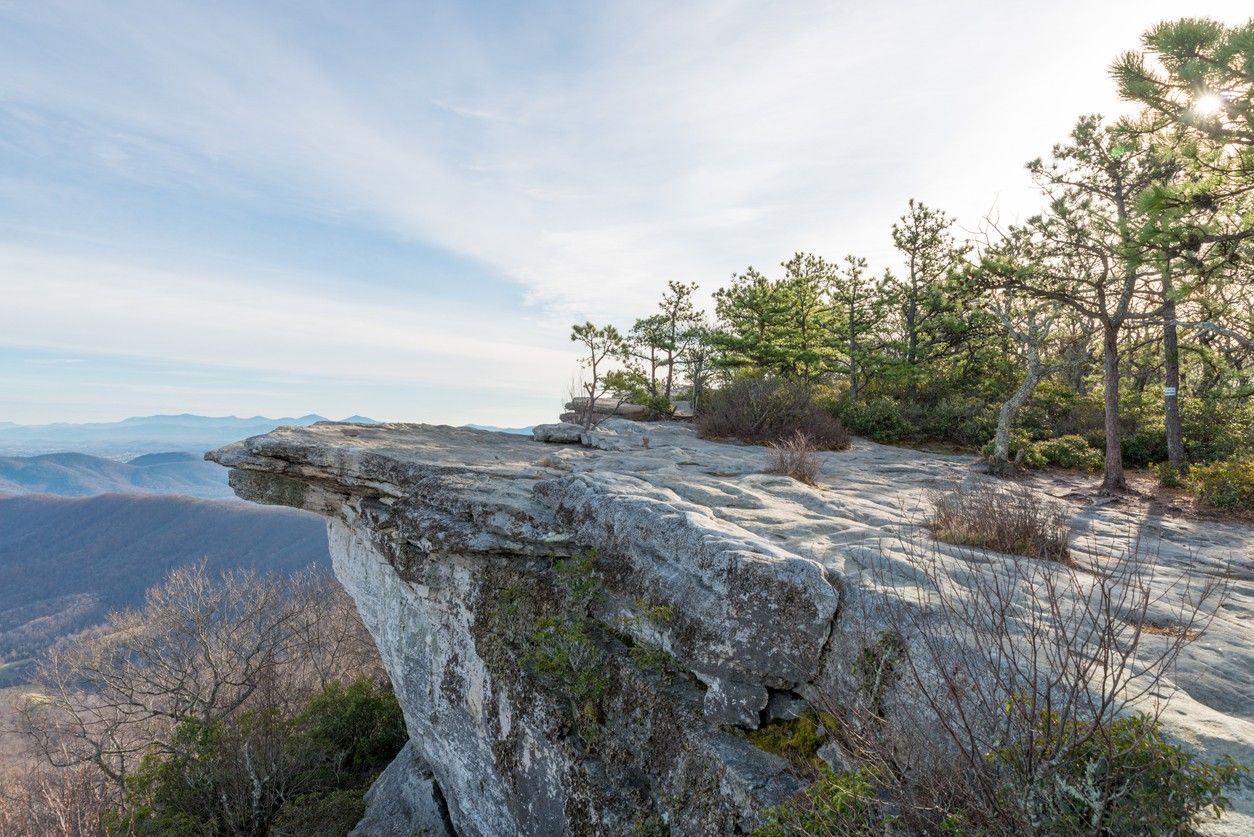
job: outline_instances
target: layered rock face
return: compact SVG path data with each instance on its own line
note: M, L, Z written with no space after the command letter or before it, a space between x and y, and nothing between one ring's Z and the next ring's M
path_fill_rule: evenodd
M891 540L911 528L928 489L971 478L968 460L857 443L852 451L824 455L824 484L817 489L765 473L764 449L699 441L688 425L610 420L592 431L566 425L537 428L536 439L451 427L325 424L285 428L215 451L209 457L231 468L231 485L242 498L312 510L327 516L334 568L373 633L404 710L412 741L372 789L359 834L725 834L752 831L766 809L804 784L785 760L755 748L743 733L812 701L840 648L852 601L873 586L865 571L873 554L891 576L876 578L874 594L890 595L911 576ZM1218 617L1214 643L1180 662L1189 690L1171 723L1197 746L1241 754L1253 739L1247 695L1254 684L1250 590L1241 587ZM1167 532L1162 560L1216 568L1254 541L1247 529L1212 528L1201 547L1186 526ZM1137 509L1109 507L1080 513L1094 551L1103 549L1136 523ZM1042 487L1065 495L1067 484Z
M676 442L693 441L690 434L625 424L591 433L596 448L554 448L520 437L443 427L322 425L282 429L215 452L210 457L232 468L231 483L240 496L326 514L335 571L354 598L379 647L401 701L415 751L404 754L411 782L384 777L404 793L427 798L396 805L427 828L455 829L457 834L623 833L665 821L674 833L709 834L749 830L758 820L758 812L800 787L784 760L756 749L730 728L757 728L774 694L779 707L818 675L840 598L822 566L718 520L706 506L669 488L675 468L700 468Z

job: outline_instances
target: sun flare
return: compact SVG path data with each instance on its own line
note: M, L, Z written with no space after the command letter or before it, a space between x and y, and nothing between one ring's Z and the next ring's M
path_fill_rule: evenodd
M1223 99L1220 95L1212 93L1198 95L1193 104L1192 109L1195 114L1202 117L1212 117L1221 113L1224 107L1225 103Z

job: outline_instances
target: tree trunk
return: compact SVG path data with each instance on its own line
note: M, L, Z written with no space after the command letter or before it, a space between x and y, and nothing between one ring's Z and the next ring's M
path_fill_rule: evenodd
M917 334L914 323L915 316L913 305L908 318L908 335L906 359L908 380L907 385L907 401L912 404L917 400L917 384L915 370L917 347Z
M1018 411L1030 396L1041 379L1043 370L1038 347L1029 344L1027 348L1027 357L1028 363L1026 376L1017 389L999 410L998 423L995 434L993 455L990 460L990 472L1000 476L1008 475L1010 471L1009 449L1011 428Z
M917 399L917 386L915 365L917 356L918 336L916 323L918 315L918 298L919 294L918 281L913 265L912 255L910 296L906 313L907 341L906 361L908 378L907 385L907 401L913 405Z
M852 304L850 308L849 333L849 368L850 402L856 402L858 395L858 391L856 361L856 334L854 322L854 312Z
M1164 386L1164 414L1168 461L1179 474L1186 474L1188 466L1185 455L1179 405L1179 361L1178 330L1176 322L1176 305L1169 263L1162 272L1164 328L1163 332L1165 377Z
M1119 370L1118 325L1107 321L1104 325L1103 356L1103 375L1105 422L1105 464L1102 488L1103 492L1114 492L1127 488L1122 464L1121 431L1119 409Z

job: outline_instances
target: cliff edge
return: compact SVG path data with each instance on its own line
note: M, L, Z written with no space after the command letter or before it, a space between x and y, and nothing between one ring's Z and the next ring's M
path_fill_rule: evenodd
M321 424L280 429L213 451L207 457L231 468L230 485L242 498L325 514L334 567L376 640L403 708L412 741L373 788L359 833L454 833L462 835L613 833L719 834L751 831L768 808L805 785L790 762L755 747L744 734L811 701L840 648L839 629L849 602L868 588L866 568L877 555L882 569L907 560L891 544L914 527L927 490L974 478L968 459L857 443L852 451L826 454L819 488L764 473L767 453L760 448L698 440L689 425L610 420L591 432L563 425L537 429L536 438L441 426ZM1094 548L1136 528L1156 527L1159 560L1200 572L1237 572L1238 582L1205 642L1182 658L1177 682L1189 684L1166 719L1175 733L1207 751L1254 755L1254 665L1249 528L1147 519L1143 508L1126 504L1075 510ZM1235 828L1251 823L1249 796L1236 795ZM1073 488L1061 476L1040 489L1064 500ZM876 594L895 595L882 577Z

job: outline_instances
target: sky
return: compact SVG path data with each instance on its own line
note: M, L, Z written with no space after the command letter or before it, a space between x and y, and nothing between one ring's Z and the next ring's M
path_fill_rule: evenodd
M888 230L911 196L944 209L971 230L991 211L1004 223L1028 216L1040 206L1023 165L1063 139L1079 114L1122 112L1106 67L1156 21L1194 14L1236 23L1250 16L1247 3L1161 0L938 2L505 2L76 2L0 0L0 422L100 421L154 413L369 416L384 420L515 425L555 420L578 372L569 324L590 319L625 326L649 312L669 279L699 283L706 294L751 264L769 273L795 251L865 255L876 269L895 266Z

